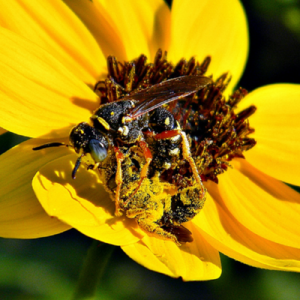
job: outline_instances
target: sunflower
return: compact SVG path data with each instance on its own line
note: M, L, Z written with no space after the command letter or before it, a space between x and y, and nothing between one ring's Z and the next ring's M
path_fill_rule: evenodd
M222 274L219 252L249 265L261 268L300 272L300 195L283 182L298 185L299 181L297 156L300 150L299 108L300 86L291 84L276 84L262 87L250 93L239 102L238 109L239 113L254 105L258 109L249 119L251 127L256 131L250 135L258 144L243 154L244 158L235 156L226 170L218 176L218 182L209 179L204 183L208 191L204 207L198 215L184 225L192 232L193 242L178 246L173 242L156 238L142 231L135 220L114 215L114 205L105 190L96 172L86 171L83 167L78 171L76 180L72 180L70 175L77 157L73 151L64 147L37 151L31 149L47 143L56 142L68 143L69 132L74 125L89 120L93 111L99 106L99 97L92 91L95 83L107 77L106 57L111 56L118 57L119 61L132 61L142 54L153 62L158 48L168 51L168 59L175 65L182 57L200 60L209 55L212 59L207 72L217 78L228 71L232 77L224 94L231 94L243 71L247 59L248 41L246 16L238 0L223 1L219 0L184 1L174 0L171 9L161 0L149 1L54 0L50 1L3 1L0 6L1 115L0 126L8 131L31 138L0 156L1 172L0 233L2 237L30 239L54 235L73 228L94 239L121 247L128 256L149 269L186 280L207 280L217 278Z

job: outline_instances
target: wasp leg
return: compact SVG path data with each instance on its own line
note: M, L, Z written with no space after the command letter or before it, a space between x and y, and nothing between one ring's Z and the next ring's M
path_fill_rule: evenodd
M203 196L205 192L205 189L202 182L202 181L198 172L197 167L190 151L189 141L188 140L185 132L184 131L180 131L180 134L182 138L182 154L184 159L186 159L189 163L192 169L193 174L197 183L201 186Z
M137 208L135 209L128 209L126 212L126 216L129 218L135 218L139 215L145 214L145 209L139 208L141 209Z
M188 140L185 132L181 130L177 129L173 130L165 131L161 133L160 133L155 136L156 139L162 139L175 137L176 135L180 135L182 139L182 155L184 159L188 161L191 167L194 176L196 181L201 187L202 191L202 195L204 196L205 192L205 190L196 165L191 153L190 148L189 142Z
M146 162L141 171L140 177L140 181L138 184L138 186L134 192L124 203L125 207L128 203L137 192L139 190L144 179L147 178L149 166L152 160L152 155L150 150L148 147L146 142L144 141L139 141L139 144L143 152Z
M123 181L122 176L122 163L124 159L124 155L123 154L119 149L118 147L114 147L114 150L116 154L117 166L117 168L115 180L117 185L115 197L115 215L117 216L121 216L122 214L120 204L120 192Z
M151 217L151 212L146 213L144 209L130 209L126 211L126 214L128 218L135 218L140 228L147 233L153 236L155 236L161 239L165 240L169 240L173 241L176 245L181 246L181 245L178 241L176 236L160 227Z
M141 171L141 176L142 180L147 177L148 173L148 169L150 164L152 160L152 154L145 141L139 141L139 144L143 151L144 157L145 155L146 163L143 167Z

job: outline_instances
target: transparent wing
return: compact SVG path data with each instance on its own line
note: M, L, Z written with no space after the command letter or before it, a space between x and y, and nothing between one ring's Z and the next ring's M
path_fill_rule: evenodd
M204 76L196 75L198 76L183 76L168 80L153 86L135 94L125 97L119 100L135 100L139 102L131 111L128 115L128 119L134 119L161 106L165 104L185 97L198 91L206 86L211 83L212 83L212 79Z

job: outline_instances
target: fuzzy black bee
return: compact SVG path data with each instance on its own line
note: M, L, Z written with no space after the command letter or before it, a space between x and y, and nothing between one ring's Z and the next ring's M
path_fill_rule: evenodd
M72 173L72 177L74 178L84 156L90 154L94 162L92 168L99 170L103 177L105 186L112 196L116 206L115 215L119 217L125 209L127 217L136 218L142 229L178 243L180 232L188 236L180 224L187 221L197 214L203 204L205 191L195 163L191 154L188 137L170 111L161 106L186 97L204 88L213 82L210 78L198 75L196 76L183 76L168 80L114 102L101 105L91 116L92 125L83 122L74 127L70 134L70 145L59 143L50 143L33 149L37 150L49 147L66 146L72 147L79 156ZM166 182L162 183L160 176L164 171L179 166L183 161L189 164L192 176L188 180L190 184L184 184L179 189ZM173 190L173 194L168 201L161 197L166 189ZM155 191L146 187L152 185L159 187ZM182 204L176 208L175 197L177 202ZM176 215L176 209L183 217ZM157 206L162 206L159 213ZM181 241L189 241L185 237ZM189 210L190 215L186 216Z

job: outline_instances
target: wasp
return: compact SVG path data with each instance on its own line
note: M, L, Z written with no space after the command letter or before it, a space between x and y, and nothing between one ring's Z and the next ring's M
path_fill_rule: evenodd
M36 150L51 147L65 146L72 147L79 155L71 176L74 178L84 156L89 154L95 162L87 168L98 169L106 188L110 193L115 203L115 215L120 216L124 210L128 218L135 218L142 229L165 239L170 239L179 244L179 241L190 241L189 233L181 224L193 218L203 206L206 191L203 185L196 165L191 153L188 136L181 128L172 113L162 106L184 98L197 92L213 82L206 76L195 75L197 76L183 76L167 80L113 102L101 105L91 116L91 125L83 122L73 128L69 136L70 146L63 143L50 143L34 148ZM189 176L181 178L180 185L161 180L161 174L170 169L177 172L183 163L188 163L191 171Z

